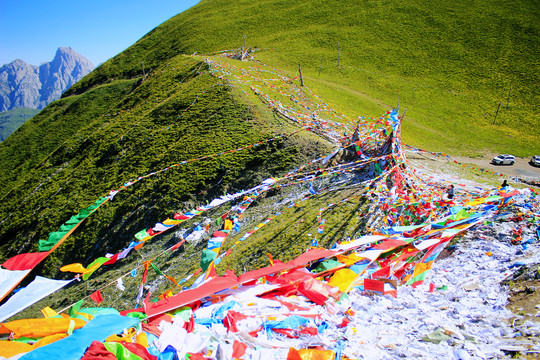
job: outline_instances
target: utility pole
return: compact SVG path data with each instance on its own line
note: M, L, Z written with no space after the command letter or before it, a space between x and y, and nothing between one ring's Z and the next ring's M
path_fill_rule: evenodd
M299 63L299 72L300 80L300 84L303 88L304 84L303 77L301 67Z
M243 41L243 46L242 50L245 51L246 45L246 35L243 35L243 39L244 43Z
M512 81L510 84L510 87L508 95L506 108L508 111L509 106L510 92L511 94L512 85Z
M337 46L338 62L338 69L340 66L340 54L339 49L340 51L339 46L339 41L337 42Z
M145 77L144 62L145 61L141 61L142 64L143 78Z
M320 74L322 69L323 57L321 57L321 62L319 72L318 77L320 77Z
M498 115L499 110L501 103L499 102L497 110L495 116L494 120L492 125L494 125L497 117Z

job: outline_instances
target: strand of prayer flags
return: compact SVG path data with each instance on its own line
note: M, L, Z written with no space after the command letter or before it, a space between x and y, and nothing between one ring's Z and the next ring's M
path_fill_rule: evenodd
M232 220L226 219L222 230L214 233L212 238L208 241L207 250L203 252L201 260L201 267L205 273L204 279L208 279L211 273L215 270L215 266L220 260L217 261L222 245L230 232L244 215L245 211L256 199L260 193L256 191L253 194L246 196L238 206L238 217ZM204 269L207 263L207 269ZM207 261L211 259L210 263Z

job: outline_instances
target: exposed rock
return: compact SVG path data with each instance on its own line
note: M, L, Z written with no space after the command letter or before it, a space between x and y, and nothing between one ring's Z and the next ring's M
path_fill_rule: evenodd
M39 66L30 65L19 59L0 67L0 111L7 111L19 107L23 107L35 109L42 109L49 103L60 98L62 93L94 69L93 64L83 56L77 53L71 47L60 47L57 51L53 60L48 63L44 63Z

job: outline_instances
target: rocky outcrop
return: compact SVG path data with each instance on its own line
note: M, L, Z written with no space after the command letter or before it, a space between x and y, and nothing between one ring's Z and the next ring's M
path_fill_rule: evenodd
M83 56L77 53L71 47L60 47L57 51L53 60L48 63L44 63L39 66L31 65L19 59L0 67L0 111L7 111L19 107L42 109L50 102L60 98L62 93L94 69L93 64Z

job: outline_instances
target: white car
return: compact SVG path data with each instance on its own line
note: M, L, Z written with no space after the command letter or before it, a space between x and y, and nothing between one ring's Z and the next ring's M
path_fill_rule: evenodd
M531 165L536 166L540 166L540 155L535 155L531 158L530 163Z
M501 165L506 164L513 165L515 162L515 156L506 154L505 154L494 157L492 160L492 163L496 165Z

